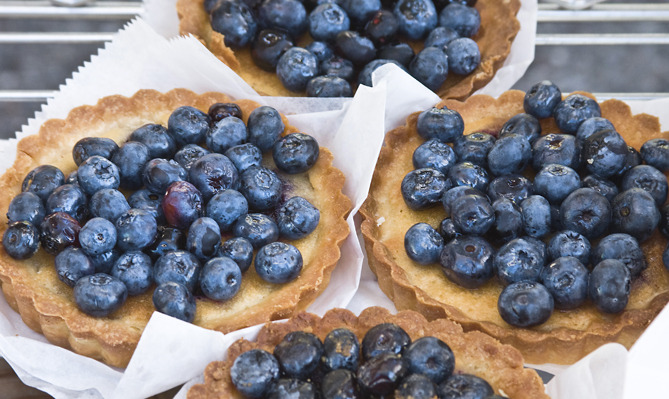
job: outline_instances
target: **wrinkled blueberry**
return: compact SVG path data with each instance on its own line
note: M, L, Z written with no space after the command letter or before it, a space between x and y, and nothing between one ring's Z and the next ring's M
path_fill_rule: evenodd
M583 143L583 147L581 156L587 170L592 173L604 178L612 177L622 170L625 164L628 152L628 148L623 138L616 132L612 130L605 130L594 134L587 138Z
M260 166L262 159L262 153L259 148L252 144L246 143L231 148L225 151L224 155L227 156L237 169L240 174L251 166Z
M549 242L547 248L551 260L555 260L562 257L575 257L584 265L588 265L590 260L591 244L589 240L584 236L574 231L567 230L563 230L552 237Z
M525 112L541 119L552 116L555 108L562 99L562 95L560 89L550 81L546 80L533 85L526 93L524 99L524 108Z
M495 212L487 197L476 195L464 195L454 200L451 205L451 218L456 229L464 234L479 235L484 235L495 224Z
M117 166L109 160L98 155L93 155L84 161L79 167L77 173L79 185L86 194L91 195L102 189L109 188L115 189L119 187L120 183L120 175Z
M438 203L443 192L451 188L451 183L444 174L434 169L428 168L423 168L410 171L404 178L401 184L401 192L405 202L411 209L418 210L428 208Z
M519 281L511 284L504 288L498 300L498 310L503 320L513 326L525 328L542 324L549 319L552 314L554 307L554 299L548 290L541 284L535 281Z
M242 273L246 272L249 268L252 262L253 256L253 247L249 240L241 237L233 237L221 244L216 256L221 256L228 257L234 261L235 261Z
M174 160L186 170L190 170L192 164L204 156L211 153L209 150L205 149L200 146L196 144L187 144L177 151L174 156Z
M276 358L269 352L259 349L253 349L242 353L236 358L230 370L231 379L237 390L247 397L256 398L261 398L279 378L279 364Z
M380 355L370 358L361 365L357 371L357 379L363 392L365 392L369 395L377 395L381 396L391 394L402 380L409 372L408 366L406 361L402 356L391 353L382 353Z
M50 165L41 165L32 170L27 174L22 183L22 192L30 191L41 197L42 201L46 201L53 191L64 183L65 177L63 173L57 167Z
M78 185L64 184L53 191L46 201L46 214L50 214L56 212L65 212L80 222L84 220L88 214L88 203L86 195Z
M468 186L476 189L482 192L486 191L489 184L489 177L485 168L470 162L461 162L454 165L449 169L448 178L454 186Z
M411 339L404 329L397 324L389 323L381 323L369 329L363 338L361 345L363 359L368 360L379 356L386 353L396 355L400 355L411 343Z
M241 119L234 117L229 117L223 119L215 124L207 133L206 138L206 145L211 152L223 153L231 147L245 143L247 139L247 131L246 126Z
M279 236L279 229L275 222L269 217L263 214L257 213L250 213L238 219L233 226L232 230L234 237L242 237L250 241L254 248L257 249L277 240Z
M210 118L211 124L214 124L223 119L232 116L242 119L243 116L241 108L237 104L233 103L213 103L209 108L207 112Z
M523 238L517 238L503 245L494 256L493 261L493 265L501 282L506 285L525 280L530 281L538 281L542 270L544 266L545 259L539 248L538 248L531 242Z
M211 13L211 25L213 30L224 35L224 45L234 48L241 48L251 42L258 28L258 24L251 8L242 1L234 0L221 0Z
M174 140L178 147L182 147L187 144L197 144L203 141L209 129L210 121L208 114L196 108L189 106L181 106L172 112L168 119L168 126L167 130Z
M631 287L631 275L628 268L620 261L615 259L606 259L597 264L591 272L588 285L588 291L589 297L600 311L607 313L619 313L623 311L627 305L629 298Z
M99 273L82 277L75 285L73 291L74 300L78 307L85 313L97 317L105 317L121 307L127 298L127 288L121 281L109 275L102 273Z
M555 108L553 114L556 124L561 131L568 134L575 134L582 122L589 118L601 116L601 111L598 103L594 100L580 94L572 94L558 104Z
M454 239L445 245L440 256L440 264L445 275L452 281L466 288L477 288L486 282L494 275L493 262L493 256L494 250L490 244L483 238L474 236L465 236Z
M266 211L274 209L281 198L282 183L278 175L271 170L263 167L250 167L242 173L239 179L239 192L243 194L246 198L250 209L257 211Z
M74 146L72 150L72 154L76 165L79 166L85 161L92 156L97 155L110 160L119 147L114 140L108 138L98 137L87 137L78 141Z
M148 212L140 209L130 209L122 214L114 223L117 231L117 247L123 251L138 250L142 250L150 246L154 241L157 235L157 223L155 217Z
M47 215L42 222L40 226L40 243L48 254L55 255L70 245L78 245L78 235L81 228L80 224L73 218L65 212L56 212Z
M435 169L446 175L449 170L456 162L456 155L450 146L436 139L430 139L418 147L414 152L412 158L413 165L416 169L425 168L430 168Z
M281 236L290 240L294 240L302 238L311 233L317 226L320 219L320 211L307 200L301 197L292 197L278 208L277 219L277 223L279 230Z
M408 38L414 40L422 39L424 37L437 26L438 18L437 12L432 1L428 0L400 0L395 3L393 11L398 21L399 27L399 32Z
M492 135L484 132L476 132L460 137L454 142L453 149L459 161L463 162L467 161L479 165L483 167L487 167L487 157L490 150L493 146L496 140Z
M173 160L160 159L158 158L149 161L144 168L142 176L145 188L151 192L156 194L163 195L171 184L178 181L185 181L189 173L180 164Z
M175 282L169 281L158 285L153 294L152 298L154 306L157 311L187 322L192 322L195 316L196 306L195 299L189 289L182 284Z
M150 257L142 252L138 251L128 251L121 255L114 264L110 272L112 276L117 278L125 284L127 288L128 294L132 296L141 294L147 291L153 283L153 279L152 262Z
M188 172L189 180L200 192L206 202L217 193L223 190L231 188L236 189L240 179L239 174L233 163L224 155L216 153L212 153L206 155L195 161ZM224 120L229 120L232 118L227 118Z
M277 284L281 284L289 282L298 277L303 265L303 260L301 254L297 248L290 244L279 242L272 242L259 249L254 262L255 270L262 279L270 283Z
M186 251L173 251L165 254L159 258L154 265L154 281L159 285L168 282L175 282L181 284L191 292L194 290L198 282L201 267L196 256Z
M314 40L329 42L333 42L338 33L349 30L350 26L350 20L348 15L344 9L334 2L328 2L318 5L309 15L309 31Z
M358 368L360 353L360 344L358 338L351 330L344 328L339 328L329 332L323 341L323 352L322 363L327 370L333 370L344 369L350 371L354 371ZM325 386L325 381L322 382Z
M175 141L168 133L166 128L159 124L145 124L131 133L128 141L140 142L147 146L149 153L149 159L158 158L171 158L177 150Z

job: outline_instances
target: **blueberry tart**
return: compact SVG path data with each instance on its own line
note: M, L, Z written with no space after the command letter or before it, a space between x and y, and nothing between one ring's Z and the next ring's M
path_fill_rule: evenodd
M523 359L518 351L479 332L464 332L459 325L445 319L430 321L415 311L402 311L394 315L379 306L365 309L358 317L346 309L332 309L322 317L307 313L300 313L284 323L269 323L261 329L255 341L239 340L230 346L225 360L209 363L204 372L204 383L193 386L188 393L188 399L267 397L285 397L275 391L291 392L297 397L376 397L415 398L460 397L464 391L481 393L479 397L546 398L543 383L534 370L523 367Z
M520 7L520 0L437 1L430 0L364 1L343 1L333 2L286 0L245 1L241 0L177 0L180 33L195 35L223 62L230 67L261 94L277 96L297 96L336 97L351 96L358 84L371 85L371 72L385 63L395 63L442 97L463 99L489 82L508 56L512 42L520 28L516 15Z
M519 349L528 363L571 364L605 343L618 342L629 348L669 300L669 273L661 259L668 242L659 220L667 213L660 210L667 198L666 172L645 163L638 150L650 139L667 139L669 132L662 133L657 118L646 114L633 115L626 103L613 99L598 103L590 93L574 93L564 97L556 86L545 80L526 93L510 90L496 99L488 96L473 96L465 101L445 100L431 109L410 115L405 125L387 133L367 200L362 208L362 228L370 265L382 289L400 309L413 309L431 319L448 318L460 324L465 331L479 330ZM447 144L439 146L430 143L436 139Z
M285 317L306 308L327 285L340 255L340 245L349 232L345 218L351 207L350 201L342 192L344 175L332 165L333 155L308 135L297 131L274 109L246 100L233 101L221 93L197 94L181 88L165 93L143 89L131 97L113 96L102 98L96 105L74 108L64 120L47 120L37 134L19 141L16 161L0 179L5 194L1 200L3 245L0 249L0 279L4 296L29 326L53 343L120 368L126 366L154 309L205 328L226 332Z

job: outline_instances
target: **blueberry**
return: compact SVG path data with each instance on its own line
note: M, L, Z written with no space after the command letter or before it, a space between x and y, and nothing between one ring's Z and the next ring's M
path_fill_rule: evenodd
M354 77L355 73L355 67L351 61L340 56L335 55L319 63L319 70L321 75L338 77L344 80L348 81L352 81Z
M112 250L101 254L93 256L88 256L95 269L95 273L103 273L110 274L113 266L120 256L122 254L116 249L112 249Z
M263 29L258 34L253 41L251 48L251 56L256 65L262 69L270 72L274 72L280 57L289 49L293 47L293 42L289 36L285 31L278 29Z
M128 251L121 255L116 261L111 269L110 274L124 283L127 287L128 295L132 296L141 294L147 291L153 283L152 259L147 255L140 251Z
M220 245L216 257L224 256L234 260L242 273L246 272L249 268L252 262L253 256L253 247L250 241L241 237L235 237L229 239Z
M102 189L110 188L115 189L119 187L120 183L120 175L117 166L109 160L98 155L93 155L84 161L79 167L77 173L79 186L86 194L91 195Z
M455 367L455 357L450 347L445 343L436 337L426 336L418 339L409 345L403 355L409 364L410 372L424 375L437 385L450 376L453 372Z
M430 168L435 169L446 175L449 170L456 162L456 155L450 146L436 139L430 139L418 147L414 152L412 158L413 165L416 169L425 168Z
M396 44L392 44L386 45L380 48L377 52L377 59L383 59L394 60L405 67L408 67L411 61L415 55L413 48L406 43L400 43Z
M240 269L235 261L226 257L215 257L206 262L201 270L199 284L204 295L211 299L218 301L224 301L233 297L239 290L241 286L242 275Z
M279 364L276 358L269 352L259 349L253 349L242 353L236 358L230 370L231 379L236 389L244 395L253 398L261 398L279 378Z
M360 344L356 335L351 330L344 328L338 328L329 332L323 341L323 356L321 361L326 370L333 370L344 369L350 371L354 371L358 368L360 353ZM325 386L325 381L322 382Z
M173 251L184 250L186 247L186 234L179 229L163 226L159 226L158 231L158 235L154 243L147 252L154 260L169 252Z
M70 245L78 245L78 237L81 227L78 221L73 218L68 214L64 212L54 212L46 216L40 225L40 243L48 254L55 255Z
M78 174L77 170L74 170L67 176L64 182L66 184L73 184L78 185Z
M114 221L120 216L120 214L131 208L140 209L148 212L156 218L157 223L164 224L165 218L161 205L164 195L155 194L145 189L142 189L135 192L128 198L127 207L123 206L119 206L119 210L115 212L116 218L107 220Z
M466 288L474 289L486 283L494 274L493 263L493 256L494 250L490 244L483 238L474 236L465 236L454 239L445 245L440 255L440 264L445 275L452 281Z
M147 146L140 142L128 141L119 148L110 160L117 166L120 178L120 186L127 189L138 189L143 185L142 176L142 172L146 164L151 158L149 154L149 150Z
M194 254L199 260L204 262L214 256L217 252L221 243L221 234L220 229L217 223L214 219L207 217L201 217L194 221L189 228L187 236L186 246L187 250Z
M523 170L532 158L532 150L529 142L524 136L517 134L508 134L503 137L499 138L495 143L488 154L488 167L490 172L496 176L519 173Z
M246 126L241 119L234 117L230 117L222 119L218 122L207 132L206 139L206 145L211 152L223 153L231 147L245 143L247 139L247 131Z
M451 3L442 10L439 16L439 25L452 29L462 38L472 38L479 30L481 22L481 18L477 9L457 3Z
M562 257L575 257L584 265L588 265L590 260L591 244L589 240L584 236L574 231L567 230L563 230L552 237L549 242L547 249L551 260L555 260Z
M343 369L336 369L325 374L321 382L321 392L325 398L340 399L352 399L360 397L354 373L349 370Z
M506 285L525 280L532 281L538 281L545 262L545 258L540 249L531 242L523 238L518 238L510 241L502 246L494 256L493 261L493 265L501 282Z
M592 252L592 264L595 265L603 260L610 259L615 259L620 261L627 267L631 274L631 278L635 278L648 266L643 252L638 242L635 238L627 234L619 233L609 235L601 239L597 244Z
M220 0L218 6L213 9L211 13L211 26L214 31L223 34L225 45L234 48L241 48L251 42L255 35L258 27L258 24L251 8L242 1L234 0Z
M381 9L381 0L339 0L338 2L347 13L355 26L363 26L375 13L377 11Z
M438 262L440 254L444 244L444 239L436 230L426 223L418 223L409 228L405 235L404 242L405 250L410 259L420 264L430 264Z
M225 151L224 155L227 156L237 169L240 174L251 166L260 166L262 159L262 153L259 148L252 144L246 143L231 148Z
M454 186L468 186L476 189L485 192L489 184L489 178L486 169L470 162L461 162L454 165L449 169L448 178Z
M114 154L119 148L115 141L109 138L97 137L87 137L78 141L74 146L72 150L72 154L76 165L79 166L85 161L92 156L97 155L110 160Z
M588 287L589 273L586 267L575 257L568 256L558 258L543 269L541 273L541 281L554 298L554 304L556 309L572 309L576 308L585 302L588 297Z
M393 64L399 67L400 69L405 70L404 66L398 62L394 60L382 59L378 59L373 60L364 66L358 75L358 84L365 85L371 87L373 86L373 82L372 77L374 71L380 67L387 64Z
M548 235L551 230L551 214L549 201L539 195L532 195L520 203L520 207L521 211L524 229L527 235L537 238L542 238Z
M562 99L562 95L560 89L550 81L546 80L533 85L526 93L524 99L524 108L525 112L541 119L552 116L555 108Z
M626 233L634 237L640 242L642 242L649 238L659 223L660 217L660 213L652 196L644 190L640 188L633 188L622 192L615 197L611 204L612 212L612 228L617 232Z
M80 188L78 185L64 184L53 191L46 202L46 214L50 214L56 212L65 212L80 222L84 220L88 214L88 203L86 195Z
M512 326L524 328L530 327L542 324L550 318L554 308L554 299L548 290L541 284L535 281L520 281L511 284L504 288L498 299L498 310L502 319Z
M648 192L654 199L658 207L663 205L666 201L669 188L667 181L667 177L660 171L654 167L649 165L639 165L630 169L623 177L620 189L624 191L633 188L641 188Z
M281 237L291 240L296 240L304 237L312 232L318 225L320 218L320 211L307 200L301 197L292 197L278 208L277 219L277 223Z
M37 226L42 222L46 214L46 210L39 196L32 192L23 192L16 195L10 202L8 207L7 216L8 222L25 221Z
M202 157L206 155L211 153L209 150L205 149L200 146L196 144L187 144L177 151L174 156L174 160L186 170L188 171L194 163Z
M281 342L277 344L274 350L274 355L278 360L282 372L289 377L305 379L314 372L319 365L321 357L323 354L323 345L317 336L311 333L300 331L293 331L284 336Z
M195 299L189 289L182 284L175 282L169 281L158 285L154 291L152 298L154 306L157 311L187 322L192 322L195 316L196 306Z
M581 187L581 181L577 172L572 168L558 164L546 164L537 174L534 179L533 190L536 194L540 195L547 199L551 204L559 204L572 192Z
M337 52L345 58L351 61L355 66L362 66L373 60L376 56L376 49L373 42L369 38L362 36L356 31L347 30L338 33L335 38L335 48Z
M614 126L609 120L602 117L594 117L586 119L582 122L578 129L576 133L576 138L582 142L586 139L592 135L601 131L608 130L615 130Z
M125 197L120 191L113 189L104 189L96 192L91 198L89 204L89 208L90 214L94 217L100 217L113 222L124 212L130 209L131 207Z
M173 251L165 254L156 261L154 265L154 281L159 285L168 282L175 282L181 284L192 292L197 285L201 267L196 256L186 251Z
M622 170L625 164L628 152L628 148L623 138L616 132L612 130L605 130L594 134L589 137L583 142L582 159L588 171L604 178L612 177Z
M640 152L643 159L646 163L658 169L662 172L667 172L669 169L669 140L660 138L657 138L646 141L641 147Z
M558 128L563 132L569 134L576 134L581 123L590 118L601 116L601 110L598 103L594 100L580 94L572 94L562 101L555 107L553 115Z
M473 72L479 65L481 61L481 54L477 43L473 40L469 38L458 38L449 43L446 49L446 54L448 58L448 63L449 71L459 75L467 75Z
M17 221L15 222L11 222L8 228L3 234L2 243L5 250L12 258L21 260L30 258L37 252L39 245L39 233L37 229L32 223L25 221Z
M147 146L149 153L149 159L158 158L171 158L177 150L175 141L168 133L166 128L159 124L146 124L133 131L127 141L140 142Z
M158 158L149 161L145 166L142 175L145 188L151 192L160 195L164 194L169 186L174 182L186 180L188 173L180 164L173 160L167 160Z
M589 297L600 311L606 313L619 313L623 311L627 305L629 298L631 287L631 275L629 270L621 261L614 259L605 259L595 266L590 275L588 286L588 291Z
M642 159L640 153L635 149L631 146L627 146L628 151L622 168L613 176L612 175L611 179L618 181L625 175L625 173L634 167L642 164Z
M265 398L270 399L296 398L303 399L317 399L319 396L319 392L314 383L293 378L280 378L270 389Z
M357 380L363 392L370 396L373 395L384 396L392 393L402 380L409 372L406 360L398 354L390 353L383 353L365 361L358 369L357 374Z
M418 134L426 140L432 139L436 139L445 143L450 143L457 142L464 132L464 121L461 116L457 111L448 109L445 106L440 108L434 107L420 113L417 119L416 126Z
M482 399L491 398L494 393L493 389L488 382L481 378L471 374L460 373L462 374L453 374L445 381L438 386L437 391L438 397L441 399Z
M365 35L371 39L376 45L384 45L393 42L399 29L399 24L394 14L388 10L383 9L373 12L367 20L367 22L364 28ZM352 0L351 3L355 3Z
M276 71L278 77L282 84L290 91L299 92L305 90L307 85L308 81L317 76L319 71L317 58L306 49L298 47L292 47L281 56L277 64Z
M307 14L306 10L301 2L297 0L264 0L260 5L257 10L258 21L260 25L264 27L280 29L285 31L293 37L297 37L307 30Z
M594 190L598 193L604 196L607 200L612 201L615 196L619 193L618 187L612 182L608 180L602 178L596 175L589 175L583 178L582 183L583 187L590 188Z
M273 159L280 171L291 174L295 174L304 172L308 170L315 164L318 159L319 153L319 147L318 143L312 136L301 133L292 133L282 137L274 144L272 152Z
M333 42L338 33L349 30L350 26L350 20L348 15L344 9L334 2L328 2L318 5L309 15L309 31L314 40L328 42Z
M254 262L255 269L259 276L265 281L275 284L282 284L292 281L297 278L302 269L303 263L301 254L297 248L293 245L281 242L272 242L259 249Z
M665 237L669 238L669 204L665 204L660 210L661 217L660 219L659 226L658 226L660 231Z
M82 249L87 255L94 256L111 251L115 247L117 238L117 233L113 223L103 218L96 217L89 220L86 223L81 229L79 235L79 241Z
M305 46L305 49L315 55L319 63L327 59L328 59L334 55L334 49L327 42L315 40ZM325 3L328 4L334 5L334 3Z
M217 193L223 190L231 188L236 189L240 179L239 174L233 163L224 155L216 153L212 153L206 155L195 161L188 172L189 181L199 190L206 202ZM232 119L228 117L226 120Z
M437 26L438 18L437 12L432 1L428 0L400 0L395 3L393 11L398 21L399 27L399 32L408 38L414 40L422 39L424 37Z
M464 234L479 235L483 235L495 224L495 212L487 197L476 195L464 195L454 200L451 205L451 218L456 229Z
M182 106L173 111L168 118L168 126L167 130L174 140L178 147L182 147L187 144L196 144L202 142L209 130L210 120L208 114L196 108L189 106Z
M154 241L157 235L157 223L155 217L148 212L140 209L130 209L122 214L116 221L115 225L117 232L117 247L123 251L138 250L142 250L150 246Z
M95 273L95 269L94 266L81 248L69 247L57 254L54 261L57 275L59 279L70 287L74 287L78 280L85 276L91 275Z
M516 204L520 204L525 199L533 194L533 183L524 176L515 174L498 176L491 181L488 187L487 194L493 202L501 198L505 198L510 200Z
M241 108L237 104L233 103L213 103L209 108L207 113L210 118L210 125L212 125L223 119L228 117L233 116L237 118L242 119L243 116Z
M436 386L429 378L422 374L412 374L403 379L401 383L395 391L394 396L395 399L428 399L437 397L436 390Z
M475 132L470 134L461 136L454 141L453 149L458 159L462 162L467 161L479 165L483 167L487 167L487 157L490 150L493 146L496 140L492 135L484 132Z
M534 142L533 147L533 152L532 165L536 171L549 164L556 164L563 165L578 171L580 166L581 156L580 145L574 136L563 134L556 134L552 133L541 137Z
M250 209L257 211L266 211L273 210L281 199L282 183L278 175L271 170L263 167L250 167L242 173L239 179L239 192L243 194L246 198Z
M272 148L272 147L283 131L285 126L277 110L268 106L262 106L253 110L250 114L247 121L248 137L249 142L257 147L263 152Z
M336 76L318 76L309 81L306 88L307 96L312 97L328 98L333 97L352 97L352 92L350 84L345 80Z
M40 197L42 201L46 201L53 191L64 183L65 177L63 173L57 167L50 165L41 165L32 170L27 174L22 183L22 192L32 192Z
M564 229L574 231L583 235L588 239L592 239L601 236L608 228L611 222L612 212L611 204L605 197L590 188L581 188L572 192L562 203L560 207L560 212L561 224Z
M275 222L269 217L263 214L257 213L250 213L238 219L233 226L232 232L235 237L242 237L250 241L254 248L257 249L277 240L279 236L279 229Z
M75 302L79 308L85 313L95 317L104 317L112 313L121 307L127 298L127 289L121 281L113 277L103 273L99 273L81 277L74 287L73 294Z
M412 60L409 65L409 72L413 77L432 91L437 91L446 80L449 72L449 60L446 54L440 49L433 47L427 47L420 51ZM422 0L406 0L418 2Z
M460 37L453 29L446 27L440 26L432 30L427 37L424 42L424 47L435 47L440 49L445 50L450 42Z
M504 243L516 238L523 234L523 224L521 211L518 206L514 202L507 198L502 197L493 202L492 205L495 215L495 222L490 231L493 239L497 242Z
M401 184L401 192L405 202L409 208L416 210L425 209L430 207L438 203L441 197L442 193L450 188L451 183L444 174L434 169L428 168L423 168L410 171L404 178Z
M235 190L227 189L219 192L212 197L207 204L206 209L206 215L214 220L218 225L222 232L230 231L233 225L239 218L248 213L249 208L247 200L242 194Z
M465 195L476 195L485 196L482 192L476 189L469 186L456 186L444 192L441 198L442 204L447 215L452 215L451 208L454 201L458 198Z

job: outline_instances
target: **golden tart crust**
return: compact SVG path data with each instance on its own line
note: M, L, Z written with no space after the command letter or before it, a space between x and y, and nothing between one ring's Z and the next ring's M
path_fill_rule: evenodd
M516 17L521 5L520 0L478 0L475 7L479 11L481 18L481 28L473 39L478 43L481 54L481 64L468 76L458 76L451 73L436 94L443 98L464 99L491 81L497 70L501 68L511 49L511 45L520 28L520 24ZM181 34L191 34L198 38L215 55L238 74L257 91L263 95L280 96L304 96L305 94L290 91L283 86L274 72L269 72L257 67L251 57L249 47L233 50L225 46L222 34L212 30L208 15L205 11L203 5L204 0L177 0L177 11L180 22L179 29ZM310 36L305 33L306 38L296 44L301 46L310 43ZM410 42L415 51L422 49L422 42Z
M511 326L502 320L497 309L497 300L503 286L494 279L477 289L469 290L451 282L443 275L440 265L422 266L410 260L406 254L403 243L405 232L415 223L424 222L437 227L445 216L442 206L423 211L411 211L405 204L400 193L400 185L403 178L412 168L412 152L424 141L415 130L418 112L408 117L406 125L387 133L371 186L369 196L361 210L363 218L362 226L370 267L377 277L381 288L399 309L413 309L423 314L429 319L448 318L461 324L465 331L479 330L519 349L528 363L545 363L568 364L573 363L603 344L616 341L629 348L669 300L669 274L662 262L662 254L667 240L658 232L641 245L649 266L633 283L629 304L622 313L613 315L601 313L590 302L570 312L556 310L546 323L532 328L519 328ZM501 127L511 116L523 112L524 92L508 91L497 99L487 96L473 96L464 102L448 100L439 103L459 112L465 121L465 134L480 131L498 132ZM603 116L611 121L628 144L638 149L647 140L658 137L669 138L669 132L661 133L658 118L645 114L632 115L629 107L619 100L609 100L600 104ZM541 120L543 134L559 131L553 118Z
M351 202L342 192L345 176L332 165L333 156L328 149L321 147L318 162L307 172L290 176L278 174L290 182L292 194L305 197L321 211L319 226L309 236L292 242L303 254L304 266L298 278L288 284L274 285L261 280L252 267L244 276L239 293L229 301L217 302L202 297L197 299L197 310L193 323L206 328L227 332L241 328L287 317L306 308L327 286L332 272L340 256L340 245L349 233L346 217L351 208ZM43 334L50 342L117 367L126 366L153 311L152 291L128 299L121 309L107 317L95 318L80 312L73 301L72 289L59 281L55 272L53 257L42 250L30 259L22 261L11 259L0 245L0 280L5 297L14 310L20 313L25 323L34 330ZM172 111L181 105L191 105L206 112L211 104L218 102L233 102L226 95L211 92L200 95L186 89L176 89L164 94L151 90L141 90L131 97L113 96L102 98L95 106L83 106L73 109L65 120L52 119L44 123L37 135L27 137L18 143L16 163L0 178L0 191L4 194L0 200L0 235L7 229L6 211L12 198L21 191L21 183L28 172L39 165L50 164L59 167L66 175L76 168L71 153L74 144L83 137L94 136L111 138L121 145L132 131L146 123L160 123L165 126ZM246 100L235 101L241 108L245 119L259 104ZM282 115L286 134L296 131ZM273 167L270 154L262 162Z
M273 323L265 325L260 331L256 341L238 340L228 350L226 360L209 363L204 372L204 384L195 385L188 391L188 399L242 398L232 383L229 370L235 359L242 353L252 349L259 348L272 352L274 347L291 331L305 331L313 333L323 340L330 331L339 328L348 328L356 334L360 340L369 329L380 323L392 322L403 328L413 340L426 336L434 336L447 343L455 355L455 371L474 374L488 381L497 392L514 399L530 398L534 399L547 398L542 381L534 370L524 368L522 355L513 348L477 331L465 333L459 325L444 319L429 321L417 312L405 310L393 315L386 309L379 307L365 308L358 318L350 311L343 309L331 309L322 318L309 313L301 313L291 318L285 323Z

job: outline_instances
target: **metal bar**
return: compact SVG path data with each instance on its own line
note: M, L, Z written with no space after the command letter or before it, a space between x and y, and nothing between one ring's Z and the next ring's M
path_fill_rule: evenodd
M0 44L18 43L25 44L36 44L40 43L45 44L72 44L99 43L111 41L116 33L81 32L76 33L68 32L52 32L46 33L30 32L22 33L24 32L0 33Z
M536 45L567 45L571 46L576 45L664 45L669 44L669 34L642 34L636 33L634 34L537 34L536 39Z
M539 4L537 16L538 22L604 22L621 21L625 22L644 21L669 21L669 4L597 4L586 10L566 10L561 8L555 4Z
M25 1L0 1L0 18L27 18L70 19L130 19L144 12L142 2L109 2L78 7L60 7L54 6L48 1L34 1L29 2Z

